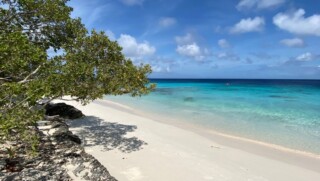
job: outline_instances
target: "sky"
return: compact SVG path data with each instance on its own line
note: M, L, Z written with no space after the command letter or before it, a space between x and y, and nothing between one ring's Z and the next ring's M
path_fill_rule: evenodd
M80 17L87 28L106 32L110 39L118 42L123 48L122 52L136 64L151 64L153 71L149 78L249 78L304 79L320 79L320 1L314 0L89 0L71 0L68 4L73 8L72 17Z

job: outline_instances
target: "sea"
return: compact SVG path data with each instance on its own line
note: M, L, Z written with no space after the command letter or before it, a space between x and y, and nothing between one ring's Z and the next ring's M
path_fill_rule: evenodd
M148 95L139 97L121 96L106 96L105 99L125 105L142 112L147 112L155 117L167 120L185 122L218 132L244 138L277 145L291 149L307 152L320 155L320 80L269 80L265 79L261 80L247 79L151 79L150 81L157 84L157 88Z

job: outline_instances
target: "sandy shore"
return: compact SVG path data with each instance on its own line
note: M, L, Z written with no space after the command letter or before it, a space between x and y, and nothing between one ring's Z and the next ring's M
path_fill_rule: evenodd
M301 152L296 152L266 144L203 130L201 129L184 125L172 125L150 119L144 116L135 114L134 109L115 103L108 101L100 100L83 107L79 103L68 101L67 103L76 107L85 113L86 117L79 120L72 121L70 130L79 135L84 140L84 144L86 151L94 156L108 169L112 176L121 181L131 180L132 181L138 180L153 181L190 181L211 180L226 181L224 180L240 181L245 180L264 181L268 180L273 181L315 181L320 180L320 159L317 155L313 155Z

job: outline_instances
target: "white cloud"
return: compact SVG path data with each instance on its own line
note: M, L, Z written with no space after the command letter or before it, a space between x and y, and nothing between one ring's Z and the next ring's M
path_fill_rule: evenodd
M286 46L291 47L304 47L305 45L305 43L303 39L297 38L293 38L291 39L284 39L280 41L280 43Z
M286 0L242 0L238 3L237 8L238 10L242 10L254 8L255 9L265 9L269 8L276 7L284 3L285 3Z
M162 72L171 72L170 66L165 66L156 65L152 66L152 71L155 72L159 72L157 73Z
M202 55L200 47L194 42L195 43L183 45L178 45L177 49L175 50L181 55L187 56L189 57L193 57L198 59L200 58L201 60Z
M156 50L156 48L150 45L148 42L138 43L135 38L129 35L123 34L121 34L119 39L118 40L119 45L124 48L123 49L122 52L127 56L131 58L140 58L145 56L149 56L154 54Z
M115 41L116 39L115 34L110 30L106 30L105 32L107 36L108 36L111 41Z
M252 18L243 19L238 23L233 26L230 31L232 33L241 33L254 32L258 32L263 31L265 23L265 22L264 18L260 17L256 17L252 19Z
M202 61L210 54L209 50L203 47L199 46L196 40L192 34L188 33L184 36L179 36L175 37L175 38L177 45L176 52L181 55L192 58L198 61Z
M296 60L299 61L310 61L314 59L316 57L314 55L309 52L302 54L296 57Z
M316 14L308 17L304 17L305 13L305 9L300 9L292 13L279 13L275 16L273 18L273 23L281 29L285 30L291 33L305 35L311 35L320 36L320 15Z
M161 27L168 27L172 26L176 24L176 19L171 17L164 17L160 19L159 24Z
M219 39L221 40L218 40L218 45L222 48L226 48L230 47L230 45L227 40L223 39Z
M182 45L178 45L178 46L176 50L178 54L195 59L197 61L203 61L209 54L209 50L205 48L201 48L197 43L193 42L194 43Z
M188 33L184 36L176 36L175 39L177 43L177 44L181 45L188 44L192 44L190 43L194 42L194 37L189 33Z
M246 9L251 8L255 6L257 2L257 0L241 0L236 7L238 10Z
M275 7L280 5L284 3L285 3L286 0L260 0L259 2L258 0L257 7L257 8L261 9Z
M142 5L142 4L144 0L119 0L126 5L130 6L137 5Z

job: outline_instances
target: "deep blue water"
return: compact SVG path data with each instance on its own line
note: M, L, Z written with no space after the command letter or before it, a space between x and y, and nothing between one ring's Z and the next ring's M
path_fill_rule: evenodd
M164 119L186 121L190 123L204 126L207 128L229 134L248 138L279 145L294 149L320 154L320 80L254 80L232 79L217 79L213 80L205 79L154 79L150 81L158 84L155 91L148 95L140 98L132 98L128 96L106 97L106 99L118 102L155 115L160 116Z

